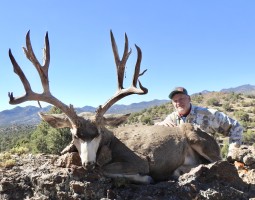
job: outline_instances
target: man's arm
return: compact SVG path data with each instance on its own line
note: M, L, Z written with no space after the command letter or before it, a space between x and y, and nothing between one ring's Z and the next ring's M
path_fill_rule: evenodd
M164 120L160 122L156 122L155 125L159 125L171 127L177 126L176 125L173 120L174 114L175 113L172 113L166 117L165 120Z
M231 118L225 114L221 112L217 111L214 115L215 115L215 119L216 121L219 125L218 131L226 136L229 136L229 142L230 144L234 143L236 145L234 146L239 146L242 144L242 140L243 128L239 123L238 121Z
M227 156L227 160L230 162L235 162L233 161L238 160L239 150L239 148L242 143L243 128L239 123L238 121L233 119L229 117L225 114L217 111L215 114L215 118L219 123L219 132L221 132L221 130L224 135L228 135L229 137L229 147Z

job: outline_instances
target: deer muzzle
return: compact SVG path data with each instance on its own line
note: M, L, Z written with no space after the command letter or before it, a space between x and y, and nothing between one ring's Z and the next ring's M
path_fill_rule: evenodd
M87 171L90 171L94 169L95 167L95 162L86 162L82 163L83 168Z

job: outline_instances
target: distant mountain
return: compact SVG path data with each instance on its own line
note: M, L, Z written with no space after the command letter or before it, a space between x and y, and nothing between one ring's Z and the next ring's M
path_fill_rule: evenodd
M198 93L194 93L191 95L201 95L202 93L202 95L205 94L210 93L210 91L206 90L204 90Z
M91 106L85 106L81 108L75 108L75 109L77 113L86 112L95 112L96 108Z
M236 93L240 93L245 94L255 95L255 87L254 85L246 84L244 85L243 85L236 87L229 88L220 90L219 92L228 93L232 92ZM196 93L195 93L191 95L206 94L211 92L213 91L204 90L203 91Z
M39 117L37 113L40 112L47 112L50 110L51 106L48 106L44 108L39 108L34 106L30 106L22 107L18 106L10 110L5 110L1 112L0 113L0 126L5 126L16 124L36 124L40 121Z
M5 110L1 112L0 113L0 126L2 127L12 125L28 124L29 125L37 124L41 121L38 115L38 112L48 112L52 106L48 106L44 108L39 108L34 106L30 106L22 107L18 106L10 110ZM112 106L107 113L112 114L119 114L123 113L123 114L135 112L138 112L146 108L162 105L163 104L169 102L169 100L152 100L154 101L145 102L135 103L128 105L119 105L117 104ZM86 112L95 112L96 108L89 106L85 106L81 108L75 108L75 109L77 113Z
M124 114L129 113L141 111L141 110L155 106L158 106L166 103L170 101L168 100L151 100L153 101L146 102L144 101L139 103L135 103L128 105L119 105L117 104L112 106L107 113L119 114L122 113Z
M223 89L219 92L232 92L236 93L249 94L255 94L255 87L254 85L246 84L247 85L243 85L233 88Z

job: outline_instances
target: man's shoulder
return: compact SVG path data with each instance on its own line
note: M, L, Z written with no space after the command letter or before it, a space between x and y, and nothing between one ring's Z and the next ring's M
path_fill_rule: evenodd
M198 113L205 114L214 114L218 111L216 109L212 109L210 108L204 107L193 105L192 106L192 110L194 114Z
M191 109L193 112L204 111L208 110L208 108L195 105L192 105L192 109Z

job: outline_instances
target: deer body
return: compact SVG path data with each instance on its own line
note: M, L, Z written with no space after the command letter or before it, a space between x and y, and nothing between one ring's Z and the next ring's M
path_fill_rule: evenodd
M181 127L150 126L142 125L137 126L133 125L123 126L114 130L113 142L110 147L112 154L112 163L122 161L120 166L119 164L117 169L114 164L110 164L110 167L106 165L108 172L108 177L111 171L112 174L116 173L123 174L129 169L133 169L128 173L148 175L154 180L157 181L167 180L171 177L178 177L180 174L188 172L191 168L202 163L207 163L216 161L221 159L220 156L220 150L216 141L206 133L199 129L194 128L191 124L185 124ZM199 135L202 134L207 136L207 140L203 140Z
M157 126L147 126L143 125L138 127L132 126L126 126L118 128L114 131L115 136L127 147L133 152L141 159L141 163L145 163L143 165L137 166L137 171L141 174L147 174L151 176L155 181L160 181L165 180L170 178L174 171L184 163L186 153L188 144L185 135L179 127L169 128L171 127ZM116 153L118 154L117 148L113 148ZM130 162L129 158L124 162ZM137 163L134 159L133 163Z
M40 77L43 88L43 94L33 92L29 82L9 49L9 56L14 68L14 72L19 76L23 84L26 94L20 97L14 97L13 93L9 93L10 104L19 104L28 101L43 101L52 104L64 112L61 114L49 114L39 113L40 117L54 127L57 128L69 127L73 137L71 144L66 147L62 152L63 153L77 149L81 159L83 167L88 170L93 170L96 165L100 166L105 175L111 177L124 177L134 182L147 184L156 181L166 180L172 175L177 176L190 170L190 168L201 163L209 162L213 162L220 159L220 154L219 147L214 139L206 133L187 123L181 127L147 126L143 125L131 126L133 125L121 126L112 130L108 129L107 125L114 126L118 126L127 119L128 115L116 117L103 117L107 110L117 101L129 95L136 94L144 95L148 92L147 88L143 87L138 78L144 74L146 70L140 74L140 65L142 57L142 53L140 48L136 46L138 57L136 62L134 74L131 86L125 90L123 82L125 71L125 66L131 51L128 50L128 39L125 34L125 43L123 56L120 60L114 37L111 31L111 37L112 47L116 65L118 85L115 95L107 101L104 105L100 105L96 111L95 115L80 114L78 115L72 105L68 106L59 100L51 94L49 85L48 72L50 57L48 35L47 33L45 38L44 59L44 63L41 65L34 54L30 40L30 36L28 31L26 38L26 48L23 48L27 57L35 67Z
M92 118L87 119L86 115L83 115L84 122L86 121L86 127L90 129L90 136L84 132L80 133L79 137L73 137L73 145L77 148L80 155L83 167L88 170L92 169L97 165L101 166L102 171L106 176L114 178L119 177L123 177L128 179L133 182L147 184L156 181L161 181L169 179L171 177L177 177L183 173L188 172L191 168L200 164L212 162L220 160L220 149L215 139L206 133L190 124L184 124L180 127L151 126L143 125L126 125L111 129L103 128L99 131ZM42 114L41 112L40 117L54 127L57 128L64 124L63 115ZM126 119L118 117L107 122L107 118L104 119L107 124L114 125L117 119L118 124ZM65 127L69 127L67 122ZM92 156L87 154L92 152ZM70 149L67 149L64 153Z

